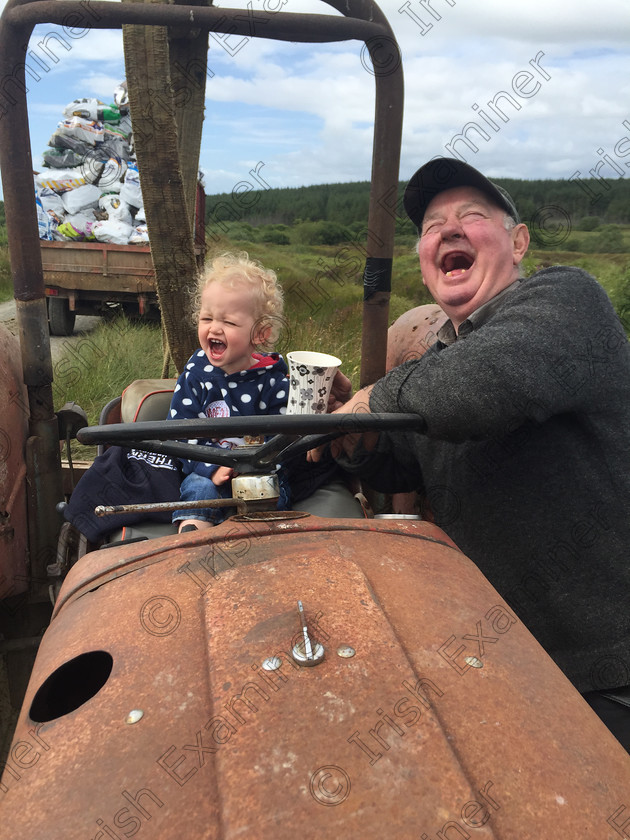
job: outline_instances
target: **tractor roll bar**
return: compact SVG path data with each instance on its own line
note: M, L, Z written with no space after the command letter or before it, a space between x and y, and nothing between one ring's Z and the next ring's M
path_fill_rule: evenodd
M403 109L403 79L400 53L392 30L380 8L370 0L324 0L343 16L276 12L267 15L265 26L258 26L251 10L156 3L116 3L90 0L88 13L80 0L8 0L0 19L0 162L24 379L28 391L30 418L29 464L35 480L30 501L39 512L40 527L31 533L32 575L45 578L45 567L55 550L58 527L54 506L62 499L60 455L51 386L53 375L33 182L28 119L25 53L34 26L39 22L98 29L119 28L128 23L173 27L183 31L202 28L221 33L312 43L348 40L363 40L371 58L375 83L375 120L365 269L361 385L371 383L384 374Z

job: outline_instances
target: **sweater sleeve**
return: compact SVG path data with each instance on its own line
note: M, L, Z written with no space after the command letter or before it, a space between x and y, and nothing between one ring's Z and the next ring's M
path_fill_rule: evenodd
M598 377L626 339L605 292L591 276L577 268L557 267L541 271L520 285L488 322L448 347L432 348L420 359L406 363L391 371L375 385L371 395L370 407L373 412L392 410L421 415L427 436L456 442L505 434L527 420L539 423L554 415L578 410L595 400Z

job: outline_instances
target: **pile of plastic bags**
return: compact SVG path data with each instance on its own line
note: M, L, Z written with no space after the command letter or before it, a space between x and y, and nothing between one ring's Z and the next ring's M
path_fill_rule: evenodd
M43 155L45 170L34 175L40 239L74 241L95 241L119 244L147 244L148 238L138 171L134 156L132 131L126 83L122 82L114 91L114 104L106 104L96 99L77 99L66 106L61 120L49 141L49 147Z

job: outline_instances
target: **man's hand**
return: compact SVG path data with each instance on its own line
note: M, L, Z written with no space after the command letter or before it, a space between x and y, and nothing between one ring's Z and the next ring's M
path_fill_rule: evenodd
M374 432L367 433L350 433L334 440L330 445L331 454L336 458L344 452L350 457L361 438L364 448L369 451L375 447L378 440L378 433ZM369 406L369 398L373 386L369 386L360 390L352 397L333 413L341 414L371 413ZM324 446L311 450L307 454L307 461L314 462L321 460Z
M223 466L219 466L212 475L211 479L216 486L220 486L224 484L229 480L235 475L234 469L230 467Z
M331 392L328 399L327 413L333 413L349 401L352 396L352 386L351 382L341 371L337 370L332 385Z

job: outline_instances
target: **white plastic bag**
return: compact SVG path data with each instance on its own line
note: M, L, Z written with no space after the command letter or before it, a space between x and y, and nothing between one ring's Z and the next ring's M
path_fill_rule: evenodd
M145 244L149 242L149 238L148 231L146 224L139 224L133 229L129 239L129 244Z
M65 210L70 215L75 214L85 209L98 207L98 202L102 191L97 187L91 184L86 184L64 193L62 197Z
M66 216L64 224L59 226L59 230L67 234L65 230L65 225L69 225L75 231L77 235L72 236L73 239L83 239L90 240L95 238L93 234L93 229L97 221L92 210L86 210L88 211Z
M69 136L82 140L92 145L103 141L104 137L104 129L102 123L97 121L84 119L80 117L72 117L59 123L55 133Z
M37 195L36 198L36 204L39 233L39 239L46 240L52 240L51 225L51 220L49 215L44 210L42 206L41 201Z
M49 194L40 194L41 207L50 215L57 217L58 220L62 220L65 215L65 208L61 196L52 192Z
M99 105L102 109L103 103L94 98L73 99L63 110L64 116L70 119L76 116L87 120L96 121L99 117L98 115Z
M99 199L99 208L106 212L109 220L116 220L124 222L131 226L132 221L132 217L129 206L126 202L122 201L119 195L110 193L104 193Z
M40 196L46 194L61 193L81 186L85 184L85 179L80 170L74 169L56 170L50 173L36 173L35 180L36 189Z
M94 225L92 232L98 241L103 242L117 244L128 244L132 229L132 225L116 220L108 220L98 222Z
M138 170L136 164L129 164L128 168L125 174L123 185L120 192L120 198L136 209L143 206L142 195Z
M127 163L114 157L110 157L105 163L98 180L99 187L103 190L110 192L120 192L122 187L122 183L127 167Z

